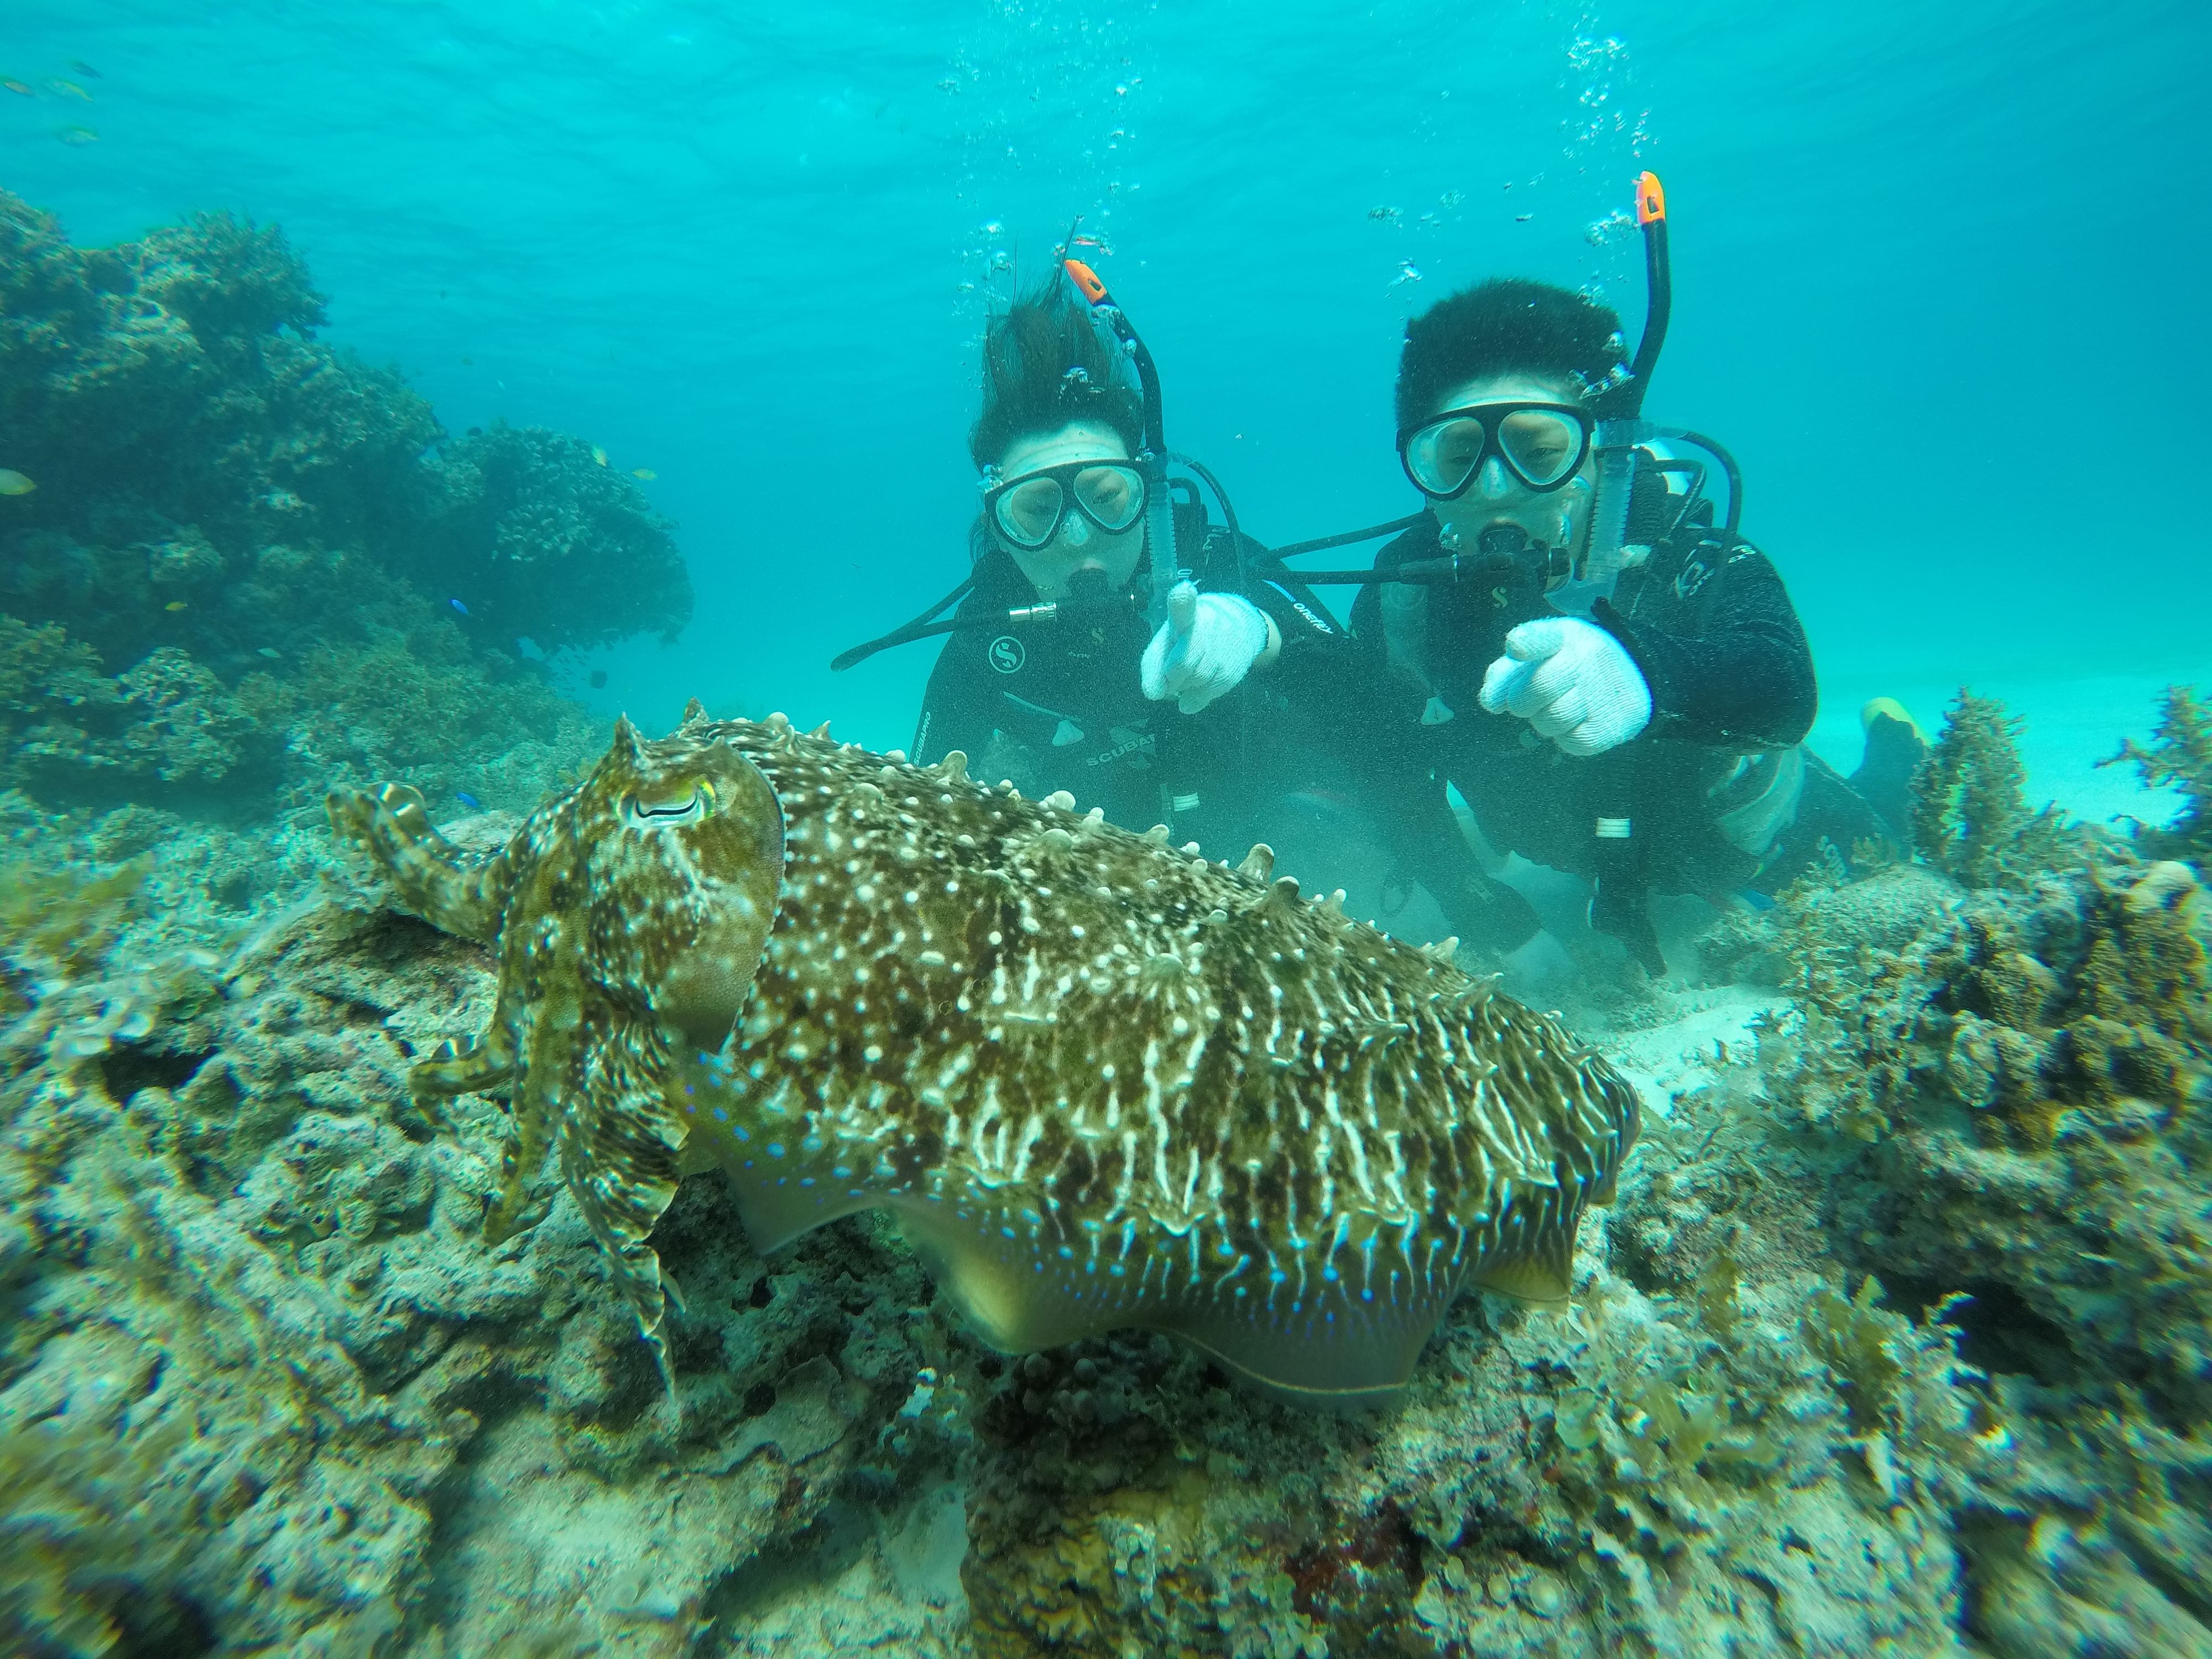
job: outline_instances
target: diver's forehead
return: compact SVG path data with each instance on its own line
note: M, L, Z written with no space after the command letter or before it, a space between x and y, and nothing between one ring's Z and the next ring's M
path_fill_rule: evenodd
M1012 441L1000 461L1000 472L1007 478L1045 467L1085 460L1121 460L1128 459L1127 445L1112 428L1099 422L1077 421L1050 433L1025 434Z
M1455 385L1439 399L1433 412L1488 403L1522 400L1577 404L1580 402L1571 385L1564 378L1518 371L1478 377Z

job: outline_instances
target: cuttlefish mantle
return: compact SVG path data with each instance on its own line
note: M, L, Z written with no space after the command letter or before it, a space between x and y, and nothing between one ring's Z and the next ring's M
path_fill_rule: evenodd
M1448 951L1404 946L1273 875L1264 846L1234 869L1076 812L1065 794L1036 802L968 778L962 756L925 769L769 721L708 721L696 703L673 735L647 743L625 720L593 773L532 813L503 851L472 864L435 834L411 789L332 794L333 826L370 850L408 909L498 951L499 1000L489 1030L416 1068L422 1090L510 1091L519 1133L490 1231L517 1225L530 1178L549 1150L658 1353L665 1293L648 1237L683 1171L716 1162L728 1172L750 1239L764 1251L844 1213L889 1207L949 1296L993 1346L1019 1352L1125 1326L1171 1332L1276 1393L1313 1403L1377 1404L1402 1388L1427 1337L1462 1286L1564 1298L1581 1213L1607 1198L1639 1125L1633 1088L1560 1026L1455 969Z

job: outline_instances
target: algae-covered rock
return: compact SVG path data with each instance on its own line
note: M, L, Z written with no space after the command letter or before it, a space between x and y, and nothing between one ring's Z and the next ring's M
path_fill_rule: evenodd
M845 1228L769 1265L749 1249L717 1182L684 1187L663 1243L690 1297L671 1335L675 1393L668 1395L595 1261L588 1231L564 1200L501 1250L486 1249L480 1224L505 1135L501 1106L469 1097L434 1122L406 1092L410 1052L488 1006L492 983L482 953L394 917L297 903L221 950L142 939L131 968L96 895L83 899L88 941L1 1013L0 1067L0 1469L14 1495L0 1527L0 1645L25 1653L508 1654L559 1641L611 1655L672 1652L719 1615L713 1600L752 1557L791 1547L881 1448L922 1362L910 1312L927 1294L918 1267L872 1230ZM892 1508L926 1479L927 1450L885 1467L878 1481ZM11 962L66 954L18 933ZM221 945L225 929L202 910L200 939Z
M1960 1516L1971 1630L1996 1653L2026 1656L2055 1650L2191 1653L2212 1648L2212 1606L2197 1589L2212 1573L2212 1537L2183 1520L2212 1502L2212 908L2189 866L2121 857L2041 876L2027 895L1973 894L1929 911L1922 936L1906 949L1826 963L1795 1020L1761 1047L1783 1130L1809 1147L1825 1193L1820 1224L1838 1255L1921 1302L1964 1291L1944 1316L1964 1334L1966 1355L1991 1373L1988 1393L2018 1446L2005 1501Z

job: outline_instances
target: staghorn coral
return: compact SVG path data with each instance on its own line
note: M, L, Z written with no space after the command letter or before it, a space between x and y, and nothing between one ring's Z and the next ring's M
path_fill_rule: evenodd
M2197 696L2194 686L2169 686L2160 700L2159 720L2148 749L2125 739L2118 750L2099 764L2134 763L2146 787L2175 787L2183 801L2172 823L2160 829L2138 829L2138 837L2153 855L2187 860L2203 872L2212 855L2212 711Z
M2053 807L2031 812L2026 803L2024 773L2014 743L2018 724L1996 699L1977 697L1963 687L1946 715L1945 728L1911 779L1911 833L1915 849L1940 871L1970 887L2022 887L2063 855L2063 827Z
M541 807L496 857L471 862L434 833L412 792L332 795L333 828L371 850L410 910L502 953L501 1008L484 1032L416 1074L431 1093L512 1087L522 1132L491 1236L517 1225L534 1168L549 1147L657 1351L664 1294L648 1233L675 1189L678 1154L728 1170L755 1242L767 1249L855 1210L889 1206L951 1297L994 1346L1018 1352L1132 1325L1177 1334L1266 1388L1317 1404L1386 1402L1463 1283L1559 1299L1583 1208L1607 1200L1639 1121L1634 1091L1552 1020L1342 915L1340 901L1303 902L1262 846L1237 872L1076 813L1065 795L1034 805L967 779L964 755L920 769L769 720L711 722L695 702L678 732L648 746L624 720L592 775Z

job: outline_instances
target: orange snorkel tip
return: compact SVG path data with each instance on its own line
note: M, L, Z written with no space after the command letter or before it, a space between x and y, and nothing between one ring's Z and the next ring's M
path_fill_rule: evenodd
M1663 186L1655 173L1647 170L1638 175L1635 184L1638 223L1643 225L1665 222L1667 215Z
M1095 305L1107 301L1108 291L1103 282L1086 263L1071 257L1063 261L1064 270L1086 299Z

